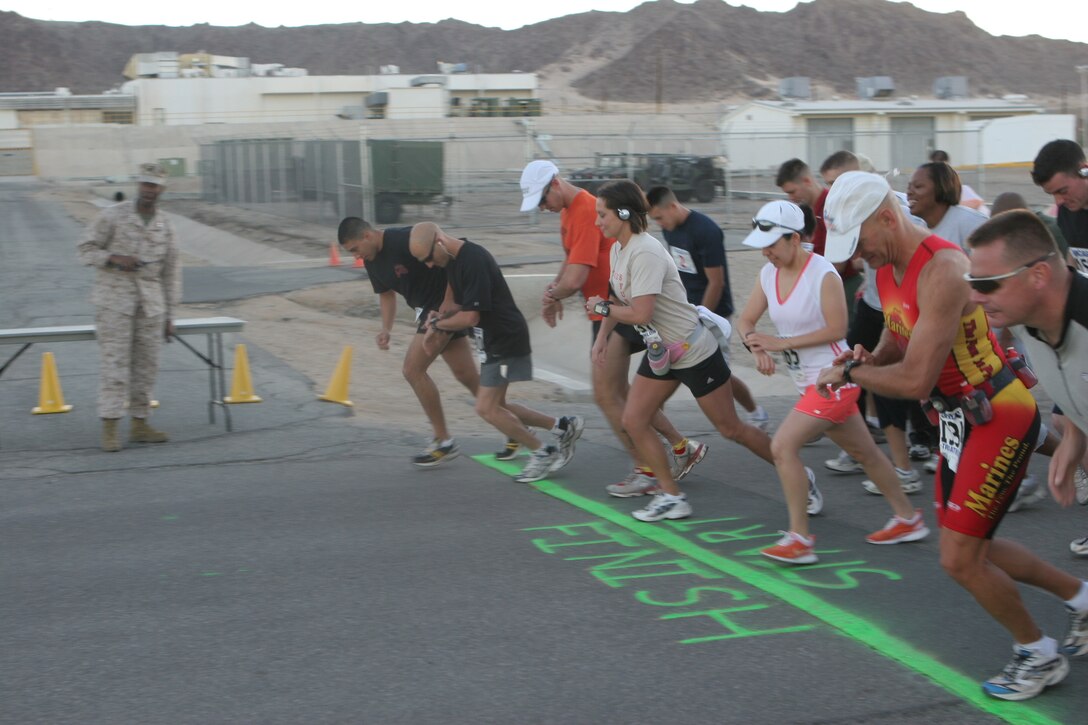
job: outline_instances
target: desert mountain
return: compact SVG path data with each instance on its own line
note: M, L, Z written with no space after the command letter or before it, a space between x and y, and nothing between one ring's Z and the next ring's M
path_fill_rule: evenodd
M592 11L506 31L448 19L439 23L347 24L296 27L128 26L95 22L72 23L32 20L11 12L0 12L0 91L28 91L67 87L76 93L97 93L120 84L125 63L135 53L169 50L249 57L256 63L277 63L306 68L315 75L376 73L380 65L395 64L405 73L433 73L438 61L463 63L480 72L537 71L547 87L550 73L589 98L615 100L687 102L772 95L781 77L808 75L820 93L852 95L856 76L891 75L900 93L930 94L936 76L966 75L973 95L1016 93L1060 99L1080 93L1076 65L1088 64L1088 44L1031 37L995 37L978 28L963 13L937 14L885 0L814 0L785 13L761 12L715 0L700 0L692 5L656 0L622 13Z

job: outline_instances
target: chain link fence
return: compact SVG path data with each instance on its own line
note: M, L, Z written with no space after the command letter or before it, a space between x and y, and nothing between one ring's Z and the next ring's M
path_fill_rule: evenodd
M791 157L817 153L822 157L806 159L816 173L824 157L840 147L881 159L917 157L911 166L880 168L895 189L904 191L915 166L926 161L934 145L932 135L907 138L890 134L856 134L848 138L825 135L769 133L724 134L711 129L679 133L643 132L637 120L623 133L567 128L548 134L539 126L508 134L425 136L410 139L280 138L221 139L202 146L199 167L203 199L333 227L345 216L361 216L383 226L433 220L452 230L516 234L536 225L540 213L520 214L519 176L524 163L534 158L554 159L563 174L592 190L605 178L631 178L643 185L663 183L682 191L680 199L715 218L729 233L746 233L752 213L768 200L783 197L773 180L779 163ZM1027 167L1022 164L998 168L984 166L960 167L961 178L987 200L1004 191L1017 191L1038 209L1049 205L1049 198L1032 184ZM977 133L939 134L956 166L957 154L980 145ZM698 192L695 186L699 166L719 169L708 194L706 181Z

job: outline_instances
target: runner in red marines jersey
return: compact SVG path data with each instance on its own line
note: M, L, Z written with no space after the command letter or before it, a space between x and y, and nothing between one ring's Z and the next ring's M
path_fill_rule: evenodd
M1066 678L1069 667L1055 640L1044 635L1024 605L1015 583L1030 584L1056 595L1071 608L1083 585L1078 579L1050 565L1017 543L993 535L1014 496L1039 433L1039 415L1031 395L1003 360L980 307L970 300L970 289L964 277L969 268L967 257L958 247L933 236L908 220L883 177L863 172L849 172L837 178L824 207L828 230L826 258L837 263L858 255L875 269L887 327L873 352L858 347L837 359L835 365L821 372L816 385L833 389L852 382L883 396L931 401L940 414L942 464L936 484L941 566L1014 638L1014 658L1002 672L982 684L990 696L1008 700L1028 699ZM1062 651L1071 655L1080 653L1063 644Z

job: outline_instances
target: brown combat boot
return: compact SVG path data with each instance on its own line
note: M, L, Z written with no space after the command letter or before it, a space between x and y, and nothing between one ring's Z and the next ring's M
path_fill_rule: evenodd
M152 427L148 424L146 419L132 417L131 421L129 442L138 443L158 443L167 442L168 438L167 434Z
M102 419L103 426L102 429L102 442L101 447L103 451L110 452L116 452L122 449L118 435L118 419Z

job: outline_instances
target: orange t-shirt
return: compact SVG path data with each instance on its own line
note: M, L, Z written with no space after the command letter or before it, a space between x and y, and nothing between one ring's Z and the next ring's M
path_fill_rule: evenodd
M596 225L596 197L582 189L567 208L563 209L560 214L562 245L565 251L567 264L579 264L588 266L590 270L581 291L586 300L595 295L607 300L610 272L610 260L609 256L614 240L606 238ZM597 320L601 318L596 315L590 315L590 319Z

